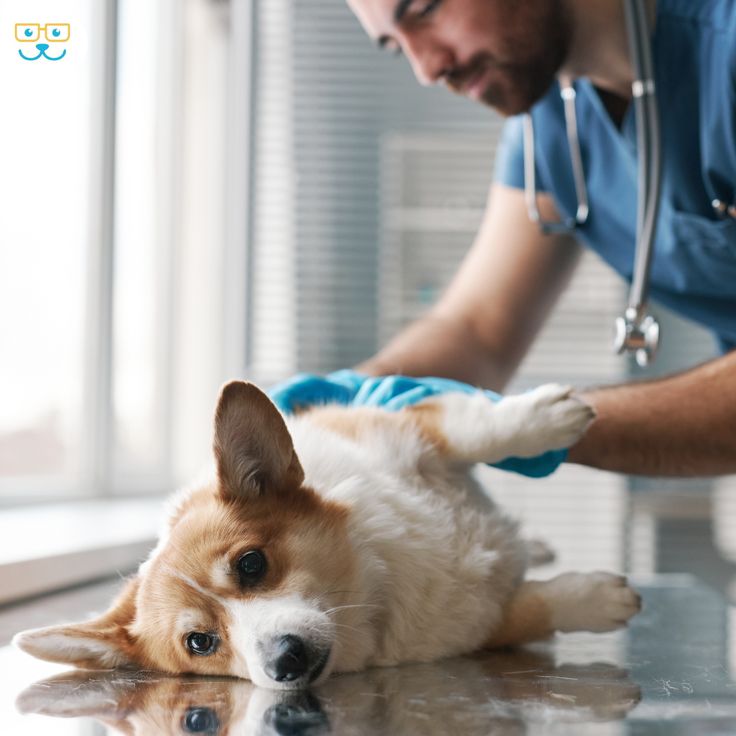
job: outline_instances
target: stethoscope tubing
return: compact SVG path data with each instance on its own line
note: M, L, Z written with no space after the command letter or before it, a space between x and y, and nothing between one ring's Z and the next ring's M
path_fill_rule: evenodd
M616 320L614 347L617 353L634 352L638 364L643 367L653 360L657 350L660 331L656 319L647 313L648 289L660 202L662 161L659 121L651 44L644 0L624 0L627 34L633 71L632 96L635 112L637 136L638 175L636 241L631 286L624 316ZM568 79L559 81L577 200L577 209L574 217L568 217L560 222L544 221L537 204L534 124L530 112L523 117L523 137L525 196L529 216L545 234L572 233L587 222L590 211L577 126L574 88Z
M639 177L637 219L637 238L634 270L628 305L641 317L646 308L648 289L659 208L661 185L661 145L658 113L650 37L644 4L639 0L625 0L626 19L630 44L630 50L635 80L632 85L632 92L636 118Z

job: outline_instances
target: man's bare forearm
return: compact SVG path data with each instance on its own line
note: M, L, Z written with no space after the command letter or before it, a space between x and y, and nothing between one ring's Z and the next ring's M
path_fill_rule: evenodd
M569 461L606 470L637 475L669 477L709 476L736 473L736 351L684 373L664 379L593 390L581 394L595 408L597 418L581 441L570 450Z
M428 314L405 329L375 356L356 367L371 375L404 374L415 376L437 376L453 378L481 387L501 391L515 372L556 300L568 282L579 260L581 248L570 235L546 235L528 218L524 191L496 184L491 189L485 214L476 239L441 298ZM557 210L550 195L540 194L538 202L545 217L555 219Z
M481 387L501 390L513 373L516 366L495 358L487 346L482 343L469 324L433 313L413 323L398 335L375 356L357 366L355 370L372 375L382 375L399 374L415 376L438 376L450 378Z

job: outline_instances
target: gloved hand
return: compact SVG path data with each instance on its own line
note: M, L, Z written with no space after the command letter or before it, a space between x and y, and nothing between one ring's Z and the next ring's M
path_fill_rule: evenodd
M431 396L452 392L471 394L481 390L471 385L449 379L432 377L416 378L398 375L379 377L369 377L347 369L338 371L323 377L305 373L298 374L271 388L267 393L281 411L288 414L304 407L320 404L337 403L346 405L379 407L391 411L397 411ZM554 472L567 457L567 449L550 451L533 458L508 458L493 465L497 468L518 473L535 478L544 477ZM486 389L484 393L493 401L499 401L504 397Z

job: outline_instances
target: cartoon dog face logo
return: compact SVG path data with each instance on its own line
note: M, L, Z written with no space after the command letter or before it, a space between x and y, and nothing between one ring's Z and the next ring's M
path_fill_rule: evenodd
M61 54L52 55L46 54L52 43L63 43L68 41L70 36L70 23L58 23L42 25L35 23L22 23L15 25L15 37L18 42L35 44L38 54L34 56L25 55L22 48L18 50L21 58L32 61L42 58L53 61L62 59L66 54L66 48L61 49ZM46 41L42 43L42 37Z

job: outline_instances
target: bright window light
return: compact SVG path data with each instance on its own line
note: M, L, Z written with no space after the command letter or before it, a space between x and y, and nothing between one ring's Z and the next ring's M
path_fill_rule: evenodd
M0 28L4 29L0 49L0 90L4 111L0 121L0 196L3 211L0 227L0 479L21 476L69 476L78 470L80 452L83 381L86 272L88 237L90 106L90 32L93 0L66 0L62 10L55 0L5 0L0 5ZM60 60L26 60L18 53L21 48L29 59L37 53L36 44L16 42L12 30L17 23L69 23L69 42L49 44L49 55L58 56L64 47L67 52Z

